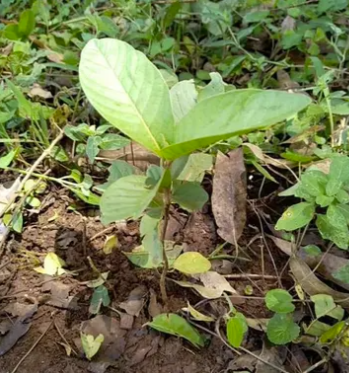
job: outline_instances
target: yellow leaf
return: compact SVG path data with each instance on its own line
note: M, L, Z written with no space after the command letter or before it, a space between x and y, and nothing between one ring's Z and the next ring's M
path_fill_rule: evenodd
M183 308L184 311L188 311L195 320L200 321L209 322L213 322L214 320L212 317L208 316L207 316L203 314L198 311L188 303L188 307L187 308Z
M65 266L65 262L54 253L48 253L45 258L44 261L44 267L38 267L34 269L39 273L40 273L48 275L53 276L57 274L62 275L66 271L61 267Z
M113 235L106 238L103 249L103 252L107 255L111 254L114 249L117 248L118 244L118 240L117 236Z
M96 355L104 341L104 337L103 334L99 334L95 339L93 335L92 335L81 333L81 340L83 349L88 360L91 360L94 355Z
M211 266L210 261L201 254L197 252L187 252L180 255L176 260L173 265L174 268L182 273L191 275L195 274L204 273L210 270Z

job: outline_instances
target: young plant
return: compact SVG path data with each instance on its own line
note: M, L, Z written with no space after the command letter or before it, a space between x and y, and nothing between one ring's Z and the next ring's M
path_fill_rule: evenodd
M307 106L311 102L307 96L275 91L266 91L255 89L231 90L210 90L204 99L200 100L192 82L179 82L170 91L163 77L156 67L147 59L145 55L123 41L111 39L93 39L88 42L82 51L79 69L81 85L88 99L98 112L112 125L159 157L161 162L160 166L150 166L146 175L136 175L125 167L119 172L117 180L108 186L101 198L100 206L103 224L130 218L137 219L143 215L142 222L144 236L142 245L148 247L148 260L155 266L163 266L160 284L163 300L167 299L165 279L169 266L165 241L171 203L176 203L189 212L200 209L209 197L200 185L200 181L179 177L187 164L192 161L193 152L224 139L275 124L293 115Z
M320 170L316 169L308 169L302 175L298 183L280 194L283 196L295 196L306 201L291 206L286 210L278 221L275 228L278 230L292 231L307 226L316 217L316 225L322 237L331 241L337 245L341 249L348 249L349 239L349 228L348 230L349 219L349 158L345 156L336 156L331 162L329 173L327 174ZM326 214L322 213L322 209L326 209Z

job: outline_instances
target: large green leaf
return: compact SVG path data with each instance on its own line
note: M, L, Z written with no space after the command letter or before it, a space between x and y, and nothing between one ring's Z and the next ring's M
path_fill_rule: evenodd
M277 222L275 229L280 230L292 231L307 225L313 218L315 212L315 208L314 204L306 202L302 202L291 206L283 213L281 217Z
M200 333L183 318L175 314L161 314L155 317L152 322L148 323L149 326L161 332L181 337L186 339L194 345L198 347L203 347L205 342L204 338L202 337Z
M292 94L273 90L265 91L254 89L244 89L242 90L235 90L206 99L197 104L178 124L175 129L174 144L167 147L162 150L160 155L165 158L170 159L175 159L183 155L188 154L195 150L209 145L217 141L254 130L275 124L293 115L307 106L311 101L309 97L301 94Z
M160 154L160 149L173 142L173 129L174 122L168 88L161 74L155 66L147 59L145 55L123 41L112 39L91 39L82 51L79 71L81 85L88 99L98 112L109 122L133 139L155 153Z
M119 179L107 188L101 198L100 205L101 212L102 214L101 219L104 224L107 224L118 220L122 220L128 218L138 218L149 205L157 193L161 180L157 185L152 188L147 188L145 183L147 178L145 176L131 175Z

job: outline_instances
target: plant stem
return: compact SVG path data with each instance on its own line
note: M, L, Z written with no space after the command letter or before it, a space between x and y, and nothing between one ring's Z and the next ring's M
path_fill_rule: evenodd
M168 259L166 253L165 242L165 238L169 220L169 216L171 200L171 191L169 188L165 188L163 197L164 207L164 217L160 240L162 245L163 255L163 269L161 274L160 283L160 288L163 302L166 304L168 299L166 288L166 276L169 268Z

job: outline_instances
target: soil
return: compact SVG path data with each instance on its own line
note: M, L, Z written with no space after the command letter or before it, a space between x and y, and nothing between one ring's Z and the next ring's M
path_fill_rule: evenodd
M106 227L101 224L95 210L86 210L76 206L71 208L73 200L63 190L53 190L46 196L41 212L26 217L26 226L22 234L12 237L8 242L2 262L8 265L0 269L0 326L7 320L15 321L16 317L8 311L10 306L18 303L22 305L38 304L38 311L32 316L30 330L5 354L0 359L0 373L61 373L104 372L100 366L94 366L83 357L78 344L81 323L91 318L88 310L92 289L86 287L86 282L96 278L87 257L101 273L109 271L107 284L112 302L110 308L102 308L101 313L118 321L124 315L118 305L126 301L132 291L141 285L145 290L142 300L143 306L138 317L134 317L131 328L123 330L121 339L122 351L106 372L131 373L135 372L150 373L210 373L227 371L229 364L236 356L233 351L225 346L219 338L203 332L207 337L207 347L198 350L182 339L161 334L143 325L151 319L154 309L163 310L161 303L150 294L160 294L157 273L135 267L122 252L131 250L140 243L137 222L110 226L108 232L102 234ZM259 232L258 224L251 219L240 241L241 249L237 252L227 246L223 255L233 255L237 257L233 263L218 259L213 262L215 270L235 274L245 273L275 275L273 264ZM172 236L187 243L187 249L200 251L205 255L212 253L220 241L208 206L204 211L190 216L173 211L177 228L172 229ZM219 317L226 312L226 300L205 301L189 289L182 288L170 280L168 284L169 300L167 311L177 313L190 302L193 306L200 302L200 310ZM55 252L66 261L67 269L73 273L54 280L33 271L47 252ZM229 280L231 284L240 294L244 294L247 284L252 286L254 296L263 296L268 290L277 286L276 280L248 279L243 277L238 279ZM264 318L269 316L262 301L237 298L232 297L232 301L237 309L252 318ZM60 299L55 301L52 284L60 283L58 291L68 290L70 302L77 301L81 306L75 311ZM254 351L262 348L261 334L251 331L245 343ZM115 234L118 239L118 247L108 256L103 251L105 237ZM267 243L279 270L283 267L287 260L272 243ZM67 356L67 343L78 353ZM215 325L202 324L214 333ZM25 360L14 370L17 364L30 350ZM172 279L183 279L178 276L171 274ZM98 353L94 361L101 360ZM30 352L36 342L36 347Z

